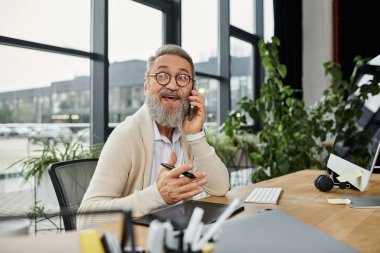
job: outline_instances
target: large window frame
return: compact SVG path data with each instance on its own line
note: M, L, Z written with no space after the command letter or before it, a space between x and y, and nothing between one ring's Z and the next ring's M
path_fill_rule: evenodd
M104 143L113 129L108 126L109 120L108 100L109 86L109 72L108 49L108 0L92 0L93 5L92 20L92 51L97 53L102 56L100 61L94 60L91 69L93 72L91 73L92 101L91 105L92 109L91 126L92 134L91 139L91 143ZM180 1L158 0L136 0L134 1L162 11L164 16L163 22L164 32L164 39L163 43L167 43L180 44L180 19Z
M218 103L219 113L218 123L220 124L226 120L228 113L231 107L230 81L231 77L230 68L231 64L230 55L230 37L234 37L249 43L253 46L254 55L252 64L253 68L252 73L255 73L253 83L254 99L257 99L260 95L261 84L264 79L264 72L261 66L258 45L259 40L264 37L264 7L263 0L256 0L254 15L255 13L256 35L243 30L230 24L230 4L229 0L220 0L218 8L218 22L219 26L218 33L218 74L216 75L196 71L197 76L216 79L220 81L219 104Z
M108 127L108 120L109 115L108 108L109 72L108 49L108 0L91 0L91 48L89 52L85 51L56 46L8 37L0 35L0 44L17 47L60 54L86 58L91 60L90 82L91 106L90 124L92 133L91 140L91 144L105 142L112 129ZM260 86L263 80L263 71L259 63L260 59L257 46L259 39L263 38L263 0L256 0L255 16L256 20L256 34L250 33L234 26L230 25L229 10L229 0L219 0L218 12L219 14L218 21L219 25L218 32L218 73L214 75L196 71L197 76L202 77L215 79L220 82L219 103L219 112L218 124L224 122L231 107L230 88L230 49L229 43L231 36L252 44L254 51L254 62L252 63L254 76L253 88L255 96L253 100L259 96ZM162 11L164 15L163 24L164 29L163 44L170 43L181 45L181 0L133 0L137 2Z

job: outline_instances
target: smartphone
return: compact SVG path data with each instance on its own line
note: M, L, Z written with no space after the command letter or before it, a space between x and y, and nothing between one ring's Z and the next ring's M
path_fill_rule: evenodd
M193 117L194 110L193 106L190 105L189 108L188 117L189 121L191 121ZM197 84L195 80L193 81L192 90L196 90L197 88Z

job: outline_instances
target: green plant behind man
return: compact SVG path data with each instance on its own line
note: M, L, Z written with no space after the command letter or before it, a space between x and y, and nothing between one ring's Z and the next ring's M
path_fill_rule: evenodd
M224 132L232 138L244 132L240 127L247 123L247 116L251 117L255 123L261 125L261 129L256 133L259 139L256 149L249 154L256 169L252 176L252 181L257 182L307 168L324 168L328 152L331 151L331 145L328 144L328 140L335 135L338 128L342 123L351 137L359 133L355 123L361 115L361 107L366 97L370 94L375 95L379 93L378 78L379 80L379 72L372 82L361 86L359 96L352 97L349 101L351 109L340 122L347 97L353 92L351 89L353 80L346 81L342 79L342 73L338 64L330 62L324 64L326 74L331 75L332 79L330 87L324 91L322 98L314 106L306 107L303 101L294 97L296 90L283 84L286 73L286 66L280 63L278 49L280 42L275 36L271 42L260 41L259 49L265 71L265 80L261 89L260 97L254 101L244 96L237 104L239 109L230 112L225 124ZM363 142L361 146L365 147L371 139L358 137ZM356 67L361 66L366 60L356 58Z
M33 178L36 180L36 185L39 185L44 172L47 170L49 165L53 163L66 161L71 160L87 158L98 158L102 149L103 144L96 144L89 147L85 147L81 142L77 141L73 141L68 143L63 141L61 145L50 145L46 143L41 140L37 140L37 144L41 146L42 150L36 150L37 154L34 154L21 159L10 165L8 168L18 165L23 166L21 171L24 178L24 182L27 182Z

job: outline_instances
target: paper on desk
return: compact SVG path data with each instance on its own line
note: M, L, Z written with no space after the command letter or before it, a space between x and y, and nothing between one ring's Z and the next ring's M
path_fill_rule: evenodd
M361 177L363 173L361 169L357 168L357 169L352 170L347 173L343 174L336 178L341 182L346 182L356 178Z
M347 205L351 203L351 200L349 199L344 199L338 198L340 199L335 199L327 198L327 199L329 203L334 205L345 204Z

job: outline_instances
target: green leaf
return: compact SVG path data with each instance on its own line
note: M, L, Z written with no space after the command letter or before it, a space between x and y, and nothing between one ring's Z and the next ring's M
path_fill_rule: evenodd
M292 104L292 98L287 98L286 101L286 105L289 106Z
M272 38L272 42L278 46L280 45L280 41L277 37L273 36Z
M285 65L281 64L280 66L279 64L278 70L282 78L285 78L287 73L287 69Z

